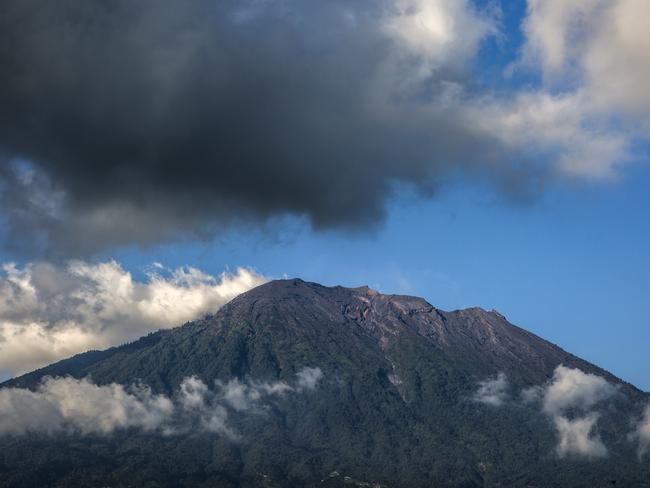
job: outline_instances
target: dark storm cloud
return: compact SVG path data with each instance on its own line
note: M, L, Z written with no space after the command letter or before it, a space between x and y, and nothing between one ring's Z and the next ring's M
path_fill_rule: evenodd
M15 238L70 252L89 252L105 246L173 238L180 232L210 233L216 226L258 221L285 214L305 215L316 228L366 227L380 221L394 181L408 182L427 192L443 179L468 172L502 174L504 181L522 176L493 163L502 155L494 142L467 128L446 99L465 83L465 67L479 39L455 40L446 56L406 48L386 27L397 2L282 1L73 1L5 0L0 6L0 147L3 214ZM462 7L443 7L466 16L468 37L483 35L489 30Z

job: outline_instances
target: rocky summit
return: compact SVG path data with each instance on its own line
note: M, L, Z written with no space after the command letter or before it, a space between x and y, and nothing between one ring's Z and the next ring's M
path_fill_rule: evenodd
M547 487L650 486L650 463L635 428L650 399L648 394L508 321L501 313L475 308L445 312L416 297L381 294L368 288L328 287L293 279L269 282L235 298L213 315L103 351L90 351L11 380L0 386L0 416L5 415L5 433L0 418L0 486L223 487L377 486L394 487ZM81 389L104 395L81 413L63 409L65 397ZM32 421L19 429L6 413L20 403ZM88 411L101 411L98 428ZM51 423L44 423L42 412L52 410Z

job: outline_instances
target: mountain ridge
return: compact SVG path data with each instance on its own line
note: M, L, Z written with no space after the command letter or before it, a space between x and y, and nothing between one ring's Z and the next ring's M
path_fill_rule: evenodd
M556 365L563 361L576 365L640 392L638 388L603 369L585 361L531 332L509 323L503 314L493 309L489 311L476 306L448 311L441 310L422 298L408 295L379 293L366 285L350 288L339 286L329 287L297 278L270 281L241 294L226 304L217 312L174 328L153 332L135 341L103 350L81 353L26 374L5 381L0 386L27 386L31 380L50 374L58 375L73 373L69 366L75 368L82 364L93 364L113 354L145 348L155 343L168 334L182 327L200 327L218 322L221 315L229 315L229 321L233 318L230 310L241 302L254 302L249 306L253 307L259 298L287 300L298 297L306 298L305 289L322 296L325 292L327 301L333 298L341 307L341 319L348 319L376 336L379 341L387 340L387 335L393 333L401 326L405 326L440 347L468 340L472 341L473 348L492 344L500 347L499 354L508 354L507 347L499 344L497 339L511 339L511 333L517 334L517 339L525 338L534 341L537 347L554 351ZM426 322L430 329L414 326L412 319L414 315L429 316ZM387 319L392 327L389 331L386 324L377 325L377 316L384 323ZM369 318L363 315L371 311L375 313ZM330 309L330 318L337 319L333 313Z

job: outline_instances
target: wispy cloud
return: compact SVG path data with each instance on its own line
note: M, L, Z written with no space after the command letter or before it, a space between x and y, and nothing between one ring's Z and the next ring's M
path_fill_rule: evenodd
M176 394L171 397L153 394L149 388L143 385L135 385L128 388L118 384L96 385L87 379L59 378L46 378L35 391L19 388L0 388L0 435L23 435L27 433L70 433L108 435L117 430L134 429L172 434L185 432L193 426L234 439L241 437L229 422L230 412L257 414L265 412L269 401L274 397L279 398L292 394L314 390L324 373L318 368L304 368L296 374L296 380L291 384L284 382L258 382L251 380L232 379L227 382L217 382L212 390L198 377L187 377L182 381ZM312 379L306 385L303 380L306 376Z
M273 396L282 396L289 392L295 390L285 382L263 383L259 383L252 381L243 382L238 379L234 379L224 383L218 383L221 399L233 409L239 411L248 411L257 409L262 398Z
M578 369L560 365L555 369L553 378L545 390L542 398L544 411L553 415L571 408L578 408L587 411L600 401L612 397L618 389L603 377L593 374L585 373Z
M478 402L497 407L503 405L507 398L509 385L508 384L507 376L502 371L494 378L485 380L479 383L479 387L476 393L474 394L473 399Z
M638 441L638 455L640 459L645 455L650 447L650 404L644 410L642 415L636 424L635 428L630 437L634 440Z
M318 382L323 378L323 374L320 368L314 368L306 367L297 373L298 380L297 383L297 388L300 390L309 390L314 389Z
M64 266L41 262L19 267L11 263L4 264L0 273L0 370L19 374L79 352L112 346L136 339L154 330L177 326L187 321L215 311L235 296L266 281L266 278L252 270L244 268L214 276L193 268L178 268L170 271L157 263L148 270L145 280L140 281L114 261L95 263L73 261Z

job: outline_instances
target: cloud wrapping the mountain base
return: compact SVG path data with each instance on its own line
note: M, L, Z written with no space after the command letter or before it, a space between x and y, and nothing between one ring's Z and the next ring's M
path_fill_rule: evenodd
M499 372L496 378L490 379L480 382L478 391L474 394L473 399L478 402L497 407L503 405L507 397L508 391L508 382L507 377L504 372Z
M149 388L142 386L135 386L127 390L122 385L114 384L98 386L85 379L79 380L71 378L48 378L34 391L17 388L0 389L0 434L13 434L17 435L33 432L51 433L60 432L78 432L82 434L109 434L118 429L137 428L147 431L155 430L169 420L174 412L174 405L170 399L161 395L154 395Z
M224 406L210 402L215 394L209 390L208 386L197 377L193 376L184 379L180 386L178 395L181 406L185 413L199 419L200 426L208 431L223 434L233 439L237 438L235 431L228 426L228 412Z
M91 349L101 349L134 340L152 331L177 326L185 322L215 311L237 295L268 280L253 270L243 268L213 276L191 267L168 270L156 262L147 272L145 281L140 281L114 261L95 263L71 261L65 267L43 262L30 263L21 268L12 263L3 264L0 274L0 369L20 374L74 354Z
M241 381L237 379L215 383L215 389L211 390L203 381L194 376L185 378L181 383L175 396L171 398L154 394L145 385L137 385L127 388L119 384L95 385L89 379L59 378L46 378L35 391L19 388L0 388L0 435L23 435L27 433L70 433L108 435L115 431L132 428L144 431L158 431L168 434L180 434L189 431L191 427L197 425L204 430L224 435L232 439L239 439L240 435L229 423L229 411L253 414L263 414L272 398L282 398L291 393L295 394L316 388L318 382L323 376L321 369L306 367L297 372L295 384L291 385L283 381L271 382ZM313 379L307 386L304 382L305 376Z

